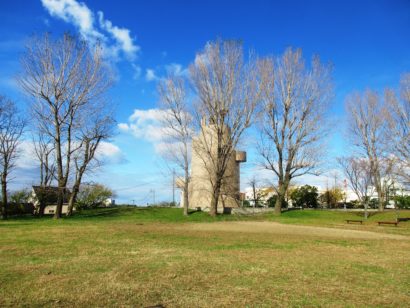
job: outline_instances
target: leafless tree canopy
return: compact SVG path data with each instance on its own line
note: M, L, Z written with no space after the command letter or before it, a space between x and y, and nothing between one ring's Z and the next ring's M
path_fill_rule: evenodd
M112 83L112 74L103 60L101 46L90 46L84 41L66 34L61 38L55 41L48 35L33 38L27 46L26 51L21 60L22 72L18 79L20 86L32 100L32 113L40 130L52 140L55 154L56 166L56 174L58 185L62 192L65 188L70 175L72 155L80 148L81 142L77 142L76 135L83 124L81 114L88 114L89 103L101 100ZM60 196L55 217L60 217L62 206L62 196Z
M370 169L369 162L366 158L348 157L341 157L337 159L340 166L344 174L348 180L349 185L365 208L365 218L367 218L367 211L369 200L372 195L374 190L374 186L372 184L372 174Z
M392 157L397 160L395 170L405 184L410 185L410 73L408 73L403 75L400 83L400 91L397 96L392 90L388 90L386 94L386 100L388 109L389 131L390 140L389 147Z
M367 158L372 176L372 181L378 195L379 205L379 209L382 210L384 206L385 193L382 180L384 173L388 173L389 169L388 156L386 150L387 111L380 96L375 92L369 90L362 94L354 94L349 97L346 102L346 106L348 117L349 131L349 135L357 151L359 156L363 156Z
M196 118L199 127L203 127L202 119L206 119L212 132L210 137L210 132L204 129L200 129L201 136L197 139L195 151L202 159L208 171L212 189L211 215L215 215L221 188L226 172L227 164L244 131L251 125L259 94L259 81L255 68L255 61L245 61L242 44L237 41L224 41L218 40L207 44L203 51L197 54L194 62L189 68L192 85L197 100L195 108Z
M14 101L4 96L0 96L0 173L2 190L1 191L2 195L1 214L3 219L7 218L7 187L9 174L15 166L16 160L18 157L19 151L18 146L19 146L26 122L21 116Z
M259 67L262 83L262 96L263 110L261 116L261 141L258 147L263 160L264 167L273 171L278 180L277 190L278 196L275 211L280 214L280 207L285 196L291 180L295 177L314 172L321 158L321 142L326 135L326 114L328 105L333 95L330 66L321 64L318 58L314 58L310 67L306 67L301 50L287 49L280 58L267 58L260 61Z
M113 136L113 130L115 125L115 121L112 115L111 109L107 103L103 100L96 100L87 104L87 113L83 113L79 118L81 126L76 133L76 141L78 144L78 150L73 155L75 169L74 183L72 189L72 193L70 197L67 214L71 215L73 210L83 177L87 171L93 171L100 163L96 156L99 146L102 141L107 140Z
M54 148L54 144L48 135L43 132L45 131L35 129L33 132L33 137L34 153L36 157L40 164L40 186L45 187L50 186L53 180L55 180L55 167Z
M188 104L187 97L186 81L181 77L171 75L166 79L159 82L158 87L158 91L160 98L161 108L164 113L162 120L162 125L165 132L164 143L168 145L168 150L165 155L167 159L176 164L183 173L184 183L183 193L184 211L184 215L188 215L189 199L188 193L189 181L189 175L191 152L190 154L193 131L193 118Z

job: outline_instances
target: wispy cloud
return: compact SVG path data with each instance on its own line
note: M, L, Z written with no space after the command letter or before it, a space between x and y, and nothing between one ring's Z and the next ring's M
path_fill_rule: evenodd
M155 143L161 141L164 132L162 130L161 121L165 116L165 111L158 109L149 109L147 110L135 109L131 116L129 118L128 123L119 123L118 127L121 131L131 133L134 137Z
M150 68L146 69L145 77L146 81L156 81L165 78L170 75L179 76L187 76L188 74L188 69L183 67L183 65L176 63L172 63L157 67L157 69L154 69Z
M161 155L168 150L168 152L175 142L170 142L169 137L173 136L173 131L163 126L162 121L167 115L167 110L155 109L142 110L140 109L135 109L133 113L129 118L127 123L119 123L118 127L120 131L131 134L136 138L142 140L152 143L156 153Z
M132 63L133 77L134 80L140 79L139 78L141 75L142 70L140 66L135 64L136 63Z
M171 63L166 65L165 66L165 70L168 75L182 76L186 76L188 73L188 69L183 67L181 64L175 63Z
M158 78L156 74L154 69L146 69L145 79L148 81L153 81L158 80Z
M116 47L123 51L127 57L131 60L135 60L137 54L140 49L140 47L134 44L133 40L130 34L130 30L125 28L120 28L113 25L111 21L104 19L103 12L99 11L98 14L100 27L110 33L117 43Z
M112 143L108 142L101 142L98 149L96 153L96 158L110 164L119 164L126 163L127 161L124 154L120 148L116 145Z
M104 18L103 12L97 11L98 19L98 24L95 20L95 14L88 7L85 3L74 0L42 0L43 5L50 15L60 19L75 26L83 38L94 44L98 39L103 45L105 54L112 60L116 61L124 57L131 61L135 60L140 50L140 46L136 45L129 29L116 26L109 20Z

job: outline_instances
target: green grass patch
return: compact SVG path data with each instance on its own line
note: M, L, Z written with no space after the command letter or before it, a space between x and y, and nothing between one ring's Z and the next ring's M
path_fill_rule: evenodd
M382 238L366 239L329 237L326 233L329 229L315 228L322 231L314 235L286 232L294 224L338 228L371 231L407 234L408 222L396 227L377 227L375 221L394 218L395 212L376 213L363 225L346 225L344 219L357 217L357 213L329 211L288 211L279 216L270 214L251 216L219 215L215 218L199 211L184 218L181 209L163 208L124 208L120 207L85 211L59 221L46 217L40 219L30 217L11 219L0 223L0 306L60 306L64 307L117 306L132 306L143 307L161 304L167 307L296 307L309 306L332 307L401 307L410 300L410 242L405 236L400 239ZM276 225L282 233L267 232L217 231L216 226L228 226L221 221L242 221L263 221L265 225ZM283 224L266 224L267 220ZM205 227L207 232L195 227Z

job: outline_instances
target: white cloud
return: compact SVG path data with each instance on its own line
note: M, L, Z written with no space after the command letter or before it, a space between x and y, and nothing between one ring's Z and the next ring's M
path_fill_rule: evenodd
M98 14L100 27L110 33L117 43L128 57L130 60L134 60L138 51L140 50L140 47L134 44L133 40L130 35L130 30L125 28L120 28L116 26L113 26L111 21L104 19L103 12L99 11Z
M22 170L31 170L39 168L39 163L36 156L35 152L34 143L29 140L24 140L20 143L19 150L19 155L16 161L16 168ZM126 161L125 156L119 147L109 142L101 142L97 150L96 154L96 158L105 162L115 164L122 163ZM39 176L37 172L36 176Z
M98 149L96 153L96 158L104 161L110 163L117 164L122 163L126 161L125 156L121 150L118 146L112 143L108 142L101 142Z
M141 67L133 63L132 62L133 75L133 79L135 80L139 79L139 78L141 75Z
M64 20L65 22L73 24L79 31L82 36L88 41L93 44L98 40L100 41L104 48L105 55L113 60L118 60L122 54L129 60L134 61L140 49L140 47L134 43L134 39L131 37L130 30L126 28L121 28L112 24L110 20L104 19L103 12L99 11L98 13L99 24L94 23L95 19L94 13L89 9L85 3L74 0L42 0L42 4L51 16Z
M145 79L148 81L155 81L163 79L170 75L179 76L187 76L188 74L188 69L183 67L181 64L175 63L171 63L163 66L157 67L157 71L153 69L150 68L146 69Z
M120 131L132 134L135 138L147 141L153 144L155 152L162 155L165 151L169 151L171 148L176 150L181 147L176 143L167 138L171 137L173 132L168 128L164 127L161 122L167 115L167 111L159 109L151 109L145 110L135 109L133 113L129 118L128 123L119 123L118 127Z
M42 0L43 6L47 9L51 16L59 18L67 22L72 23L79 28L81 34L87 37L95 34L99 37L99 33L95 33L94 26L94 19L93 14L89 8L83 3L75 0Z
M167 74L172 75L179 76L184 75L188 72L187 71L186 69L183 69L183 67L181 64L175 63L171 63L165 66L165 71L166 69Z
M156 75L154 70L152 69L146 69L145 79L148 81L153 81L158 79L158 77Z
M129 118L128 123L119 123L118 128L122 131L126 132L130 132L134 137L155 143L159 142L163 139L164 129L161 125L161 120L165 115L165 111L158 109L151 109L145 110L135 109L133 113Z
M40 165L39 164L36 158L35 150L33 142L28 140L24 140L20 142L19 147L19 155L16 161L16 168L23 169L31 169L36 168Z
M124 123L120 123L119 122L118 127L120 130L125 132L129 130L129 128L128 124Z

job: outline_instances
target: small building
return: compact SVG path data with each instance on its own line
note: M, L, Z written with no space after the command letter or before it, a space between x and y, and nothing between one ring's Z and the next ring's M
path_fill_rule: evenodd
M33 203L35 209L35 213L38 213L40 210L40 204L42 200L45 206L44 210L44 214L53 214L56 212L58 196L59 188L54 186L49 186L45 187L41 186L32 186L32 190L31 195L29 198L29 202ZM68 204L69 198L71 193L69 189L65 188L63 194L63 204L62 213L67 213L68 208Z
M251 206L255 206L255 196L257 200L260 207L261 206L268 206L268 201L272 196L276 195L276 191L275 190L272 186L267 186L269 187L259 187L255 188L255 192L254 192L252 187L249 187L245 188L244 196L244 200L247 200Z
M105 207L115 206L115 199L109 198L105 199L102 203L102 206Z

